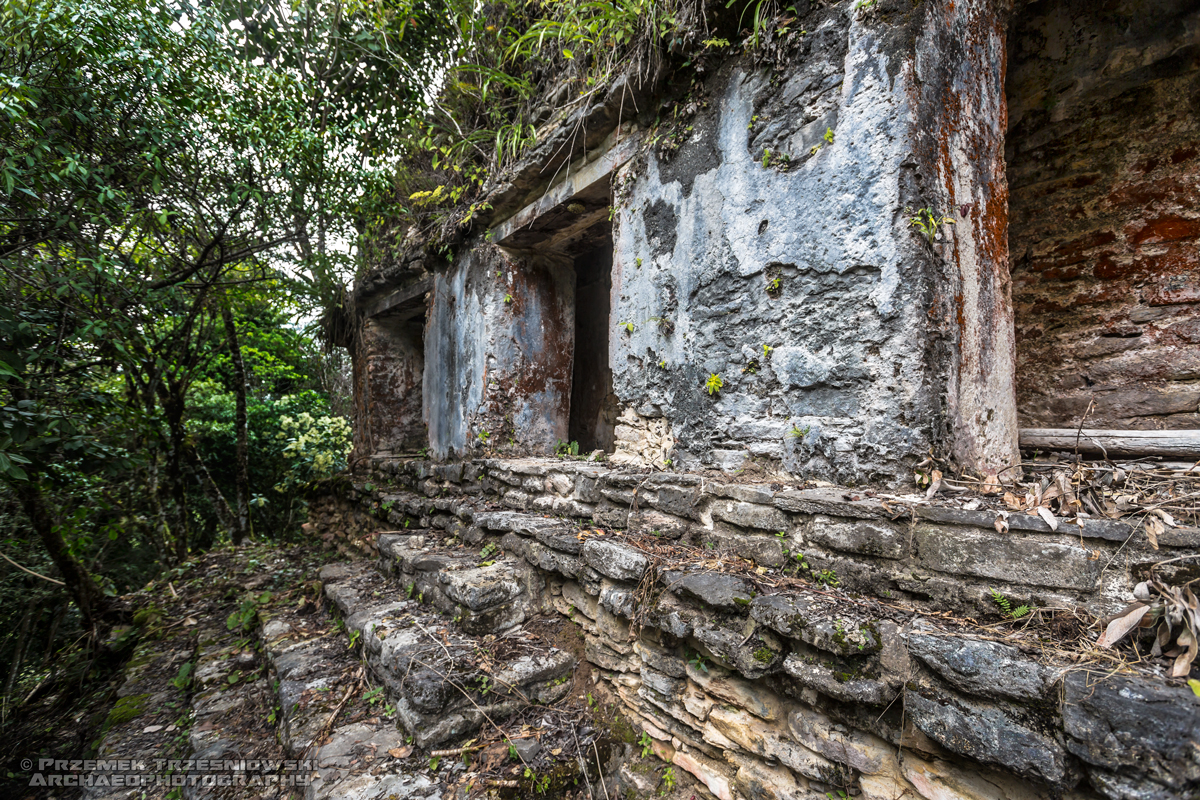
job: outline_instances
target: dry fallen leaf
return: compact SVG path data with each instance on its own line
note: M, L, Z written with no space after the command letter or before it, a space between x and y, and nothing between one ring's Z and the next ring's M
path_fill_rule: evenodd
M1145 530L1150 546L1155 550L1159 550L1158 540L1158 536L1165 531L1162 523L1157 517L1147 517L1145 524Z
M1109 623L1106 629L1096 642L1097 647L1109 648L1119 641L1138 626L1150 607L1143 603L1138 603L1123 611Z
M394 758L401 759L408 757L413 751L413 747L410 745L405 745L407 746L395 748L388 750L388 754Z
M936 495L941 489L943 475L941 471L934 469L931 474L931 483L925 495L926 499L930 499Z
M1001 534L1007 533L1009 530L1009 525L1007 521L1008 516L1008 512L1000 511L998 514L994 523L994 527L997 532Z
M1051 531L1056 531L1058 526L1058 520L1050 510L1042 505L1037 508L1037 515L1050 527Z

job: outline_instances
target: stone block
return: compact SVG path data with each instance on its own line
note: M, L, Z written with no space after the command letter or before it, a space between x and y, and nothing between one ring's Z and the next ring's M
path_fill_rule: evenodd
M659 647L639 638L634 644L634 651L641 657L643 662L657 670L675 678L683 678L686 674L686 663L675 650Z
M1163 685L1159 680L1139 677L1108 677L1104 674L1073 671L1064 676L1062 715L1068 750L1086 763L1125 777L1144 776L1176 793L1195 790L1200 782L1200 699L1189 688Z
M664 485L657 489L652 497L647 500L648 504L661 511L681 518L695 521L699 521L699 513L700 493L697 487L680 487Z
M462 482L463 472L463 465L460 461L442 464L435 464L432 469L433 476L442 481L447 481L456 484Z
M529 563L544 570L557 573L570 578L577 577L582 567L582 563L579 558L551 548L540 543L525 541L525 545L523 555Z
M632 619L634 612L634 594L630 589L612 584L609 580L604 580L601 585L599 600L600 605L614 615Z
M744 612L748 610L755 594L749 582L738 576L720 573L686 573L674 571L665 571L662 575L662 581L667 589L678 596L694 598L707 606L723 611Z
M785 490L776 493L773 502L776 507L785 511L794 513L817 514L855 519L889 519L895 514L889 514L877 500L862 497L856 493L843 489L818 488L799 490Z
M982 510L970 510L950 507L928 506L918 506L913 509L914 516L931 522L966 525L992 531L997 516L994 511ZM1128 539L1134 528L1127 523L1117 520L1090 519L1083 521L1082 527L1072 524L1070 529L1073 534L1081 535L1085 538L1095 538L1123 542ZM1043 533L1052 533L1050 526L1038 515L1014 513L1007 516L1007 521L1010 531L1027 531Z
M575 496L580 502L593 504L599 502L601 498L599 488L599 482L597 478L581 474L576 477L575 482Z
M1103 565L1103 560L1092 558L1092 551L1067 542L1002 535L969 529L928 525L917 525L914 535L919 560L931 569L950 574L974 576L1012 583L1089 591L1096 587Z
M1010 698L1020 700L1042 700L1053 677L1049 670L1023 658L1015 648L993 642L968 640L954 637L915 632L907 636L909 651L957 689L969 694L998 698Z
M788 713L788 729L797 741L832 761L846 765L863 775L898 774L894 745L872 734L856 730L849 730L820 712L806 707L796 707Z
M635 548L604 539L592 538L585 542L582 549L582 555L587 564L599 572L616 580L635 582L640 580L649 565L648 559Z
M675 753L672 763L696 777L719 800L735 800L732 791L733 779L730 770L723 764L707 758L699 753L690 749L686 751L680 750Z
M553 473L546 478L543 487L545 492L553 492L565 497L574 491L574 482L570 476L560 473Z
M827 759L793 740L785 725L766 722L741 709L727 706L716 705L710 710L708 722L724 736L746 751L770 760L775 760L806 777L831 783L838 772L837 767Z
M810 625L815 616L816 604L805 598L780 594L778 595L761 595L754 598L750 606L750 614L758 622L786 636L799 639L802 631Z
M712 665L706 670L691 664L686 665L687 676L706 693L716 699L739 707L764 720L773 722L784 718L783 706L779 698L772 692L758 685L742 679L719 667Z
M895 698L895 692L891 691L887 684L880 680L857 676L851 672L845 672L814 660L810 661L793 652L784 659L784 671L802 686L812 689L835 699L847 702L879 706L885 706Z
M770 765L756 758L731 753L729 758L737 767L735 781L741 797L754 798L758 800L796 800L814 796L807 789L799 784L789 769L776 765Z
M837 551L894 559L902 558L906 554L908 534L907 527L903 527L881 520L864 520L846 521L818 514L813 519L808 534L808 540Z
M732 500L719 499L712 502L710 510L713 517L741 527L774 532L788 529L789 524L787 516L779 510L771 506Z
M596 524L602 527L612 529L623 529L627 527L629 515L629 505L617 505L606 499L601 499L593 510L592 517Z
M526 510L529 506L530 498L528 494L512 488L511 490L504 492L501 498L501 503L507 507L519 510Z
M923 733L948 750L984 763L995 764L1025 777L1058 786L1074 785L1068 754L1057 741L1022 723L999 707L961 697L951 697L941 693L935 695L907 689L905 693L905 713Z
M480 611L489 607L514 600L522 593L522 587L511 565L506 563L498 563L490 566L444 572L440 574L439 579L445 593L450 599L474 611Z
M752 484L715 484L707 489L708 493L716 497L728 498L747 503L770 505L776 492L767 486Z
M717 527L705 535L705 541L711 542L719 549L732 552L759 565L781 567L786 561L783 555L783 544L779 538L765 533L749 533L718 523Z
M777 670L782 662L784 649L775 636L765 629L759 628L753 620L745 620L735 626L720 620L701 617L693 625L695 637L707 647L711 653L733 667L744 676L754 679Z
M652 534L669 539L678 539L686 535L695 524L676 516L651 509L640 509L630 513L628 523L629 529Z

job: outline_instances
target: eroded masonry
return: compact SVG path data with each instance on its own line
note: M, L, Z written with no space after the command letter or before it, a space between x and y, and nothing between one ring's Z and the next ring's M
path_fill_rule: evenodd
M579 660L660 755L718 798L1182 798L1200 793L1200 700L1162 651L1188 654L1188 636L1162 641L1150 661L1096 654L1096 634L1156 579L1187 604L1200 535L1187 513L1149 527L1155 509L1120 521L1081 487L1082 475L1118 503L1125 455L1200 456L1200 13L1190 1L881 2L813 4L795 25L804 29L782 69L731 56L693 84L668 74L621 81L590 102L551 112L531 153L489 189L490 209L443 258L414 241L354 287L355 481L317 504L325 534L369 554L471 636L494 635L540 616L568 617L586 642ZM388 684L402 726L426 746L469 737L483 719L454 692L426 696L398 677ZM1065 483L1052 468L1017 514L1001 495L1026 477L1019 446L1044 447L1073 433L1068 450L1114 459L1068 469ZM377 636L368 613L352 616L379 671L407 645ZM954 470L980 492L948 493L940 481ZM914 469L932 483L913 489ZM366 578L338 573L344 587Z

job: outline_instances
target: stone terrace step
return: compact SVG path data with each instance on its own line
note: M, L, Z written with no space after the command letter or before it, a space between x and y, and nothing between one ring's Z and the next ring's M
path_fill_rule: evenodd
M260 611L261 631L265 651L277 683L279 736L290 758L312 762L311 782L303 788L305 800L374 800L381 797L396 800L433 800L442 796L442 788L406 744L406 737L384 713L382 699L370 702L361 665L333 618L325 610L303 609L290 605Z
M440 611L453 616L465 632L477 634L500 632L523 622L529 614L529 592L524 582L525 575L513 558L505 559L501 553L490 553L482 559L479 553L443 547L424 534L409 535L381 535L376 542L382 571L395 577L409 598L418 597Z
M395 705L400 726L423 748L473 733L489 718L497 722L530 702L548 704L558 701L569 691L568 679L576 660L564 651L532 644L518 627L488 641L464 631L435 608L418 603L419 589L406 590L404 586L377 573L368 562L327 566L321 573L327 595L344 616L349 636L361 642L368 667L387 688L388 697ZM465 602L473 598L467 581L440 580L458 567L471 578L490 568L466 567L462 558L444 561L446 572L427 571L422 583L448 599L456 596ZM487 573L485 586L508 585L516 571L511 565L498 564L502 569ZM512 590L501 588L491 597L501 597ZM411 556L413 566L423 563L418 555ZM416 553L416 542L405 542L409 550ZM489 596L487 589L479 589L479 597Z

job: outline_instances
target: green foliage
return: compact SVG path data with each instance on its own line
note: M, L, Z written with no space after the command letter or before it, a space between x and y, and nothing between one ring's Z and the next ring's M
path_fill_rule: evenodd
M707 380L704 387L708 394L711 396L719 392L723 388L724 383L720 375L716 373L711 373Z
M652 740L648 733L643 731L637 743L641 748L641 758L646 758L652 751Z
M942 225L953 224L954 220L948 216L939 216L932 207L920 208L909 219L909 225L922 235L931 243L942 238L940 229Z
M993 602L999 609L1004 617L1013 620L1021 619L1035 609L1031 606L1023 604L1014 608L1009 599L1002 593L990 587L988 591Z
M578 441L565 442L560 441L556 444L554 452L558 457L575 457L579 455L579 445Z

